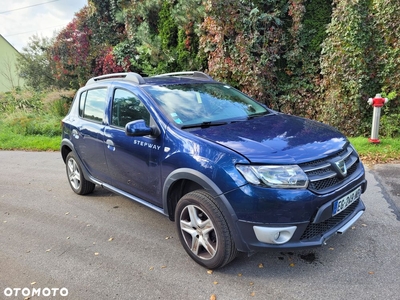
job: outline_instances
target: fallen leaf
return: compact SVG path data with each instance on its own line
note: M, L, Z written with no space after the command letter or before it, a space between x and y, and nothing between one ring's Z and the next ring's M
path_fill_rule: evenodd
M69 215L69 212L66 212L65 215Z
M293 263L292 263L288 266L293 267L296 265Z
M362 224L363 227L367 227L367 225L366 224Z
M70 239L69 235L66 239Z
M37 283L35 282L31 282L31 285L35 285Z
M214 281L213 284L216 285L219 283L216 281Z
M354 226L350 228L353 230L357 228Z
M107 240L109 241L113 241L114 239L115 238L111 237Z
M255 284L252 282L250 282L249 285L252 286Z
M100 254L97 252L95 252L94 255L97 256Z
M152 266L148 269L150 270L154 270L154 266Z
M7 221L3 221L3 223L7 223Z
M30 296L26 297L25 296L24 300L28 300L32 298L28 297Z
M50 252L51 251L51 247L50 249L47 249L46 252Z
M329 250L334 250L334 248L332 247L330 247Z
M375 272L372 271L368 272L368 274L373 275L374 273Z
M215 294L213 294L210 296L210 300L216 300L217 298Z
M250 295L250 296L254 297L255 296L255 292L251 292Z
M212 273L213 275L213 270L207 270L207 274L211 275Z
M89 227L92 225L90 224L85 225L88 227Z
M161 269L167 268L167 266L163 265L165 266L161 266Z
M238 273L238 277L241 277L242 275L242 273Z
M257 266L260 268L263 268L264 267L263 263L261 263Z

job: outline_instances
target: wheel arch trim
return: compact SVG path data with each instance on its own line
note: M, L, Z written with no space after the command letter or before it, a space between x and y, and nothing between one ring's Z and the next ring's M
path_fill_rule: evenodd
M168 216L174 213L169 211L169 201L168 197L171 186L178 180L190 180L200 185L212 196L221 212L222 212L229 226L232 236L239 251L249 251L247 245L243 242L238 225L238 218L233 208L224 194L216 184L208 177L204 174L196 170L188 168L179 168L170 173L164 182L162 194L162 198L164 214Z
M70 140L66 139L63 139L61 143L61 153L64 163L66 163L66 158L69 152L73 152L74 154L75 159L77 160L81 168L85 179L90 181L94 183L96 183L96 181L94 181L92 177L88 171L77 153L76 154L75 148L73 144ZM72 151L67 151L66 152L65 147L69 148Z

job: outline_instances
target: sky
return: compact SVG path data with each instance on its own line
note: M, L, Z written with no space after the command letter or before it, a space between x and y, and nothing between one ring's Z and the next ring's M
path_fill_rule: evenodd
M29 42L29 38L35 35L42 37L51 38L56 33L62 30L67 24L73 20L75 14L87 4L87 0L1 0L0 7L0 34L16 49L21 52L23 47L27 46Z

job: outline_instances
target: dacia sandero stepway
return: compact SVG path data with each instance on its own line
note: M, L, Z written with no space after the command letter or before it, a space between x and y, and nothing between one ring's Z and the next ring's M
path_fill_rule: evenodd
M151 77L143 77L135 73L117 73L91 78L76 94L68 115L63 120L61 152L70 186L75 193L82 195L91 193L97 185L138 202L166 216L175 222L180 241L189 256L200 265L212 269L224 266L235 258L237 251L250 253L270 249L292 249L319 246L336 233L343 233L363 214L365 207L360 197L367 185L362 164L357 153L346 137L335 129L322 123L273 111L229 85L215 81L207 74L195 71L164 74Z

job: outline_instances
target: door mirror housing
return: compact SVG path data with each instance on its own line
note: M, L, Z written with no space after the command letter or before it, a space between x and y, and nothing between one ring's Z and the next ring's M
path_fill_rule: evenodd
M148 127L143 119L139 120L132 121L126 124L125 128L125 132L127 136L136 136L157 135L158 130L157 129L152 127Z

